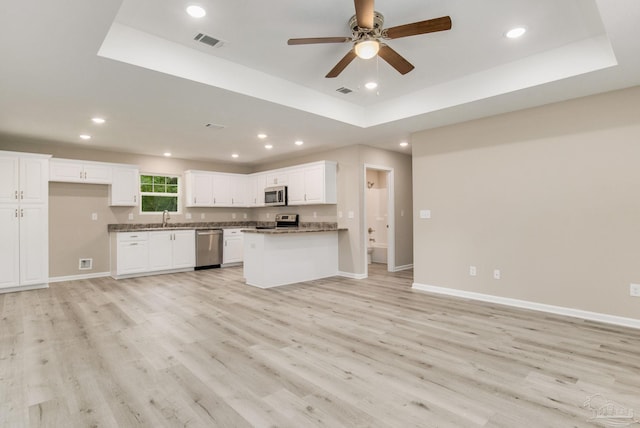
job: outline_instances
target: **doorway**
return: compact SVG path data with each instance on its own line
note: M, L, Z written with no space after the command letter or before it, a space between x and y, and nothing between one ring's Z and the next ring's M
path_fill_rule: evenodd
M363 200L364 206L363 232L364 240L365 272L368 276L369 267L374 263L376 267L385 265L387 271L391 272L395 271L395 246L394 217L393 168L371 165L365 165L364 172L364 186L363 190L364 196Z

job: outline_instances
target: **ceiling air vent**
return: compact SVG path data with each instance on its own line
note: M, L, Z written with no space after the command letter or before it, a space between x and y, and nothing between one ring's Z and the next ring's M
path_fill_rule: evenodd
M221 124L209 123L208 123L204 126L211 129L222 129L226 128L226 126Z
M354 91L350 89L345 87L340 87L342 88L338 88L336 91L341 93L344 94L348 94Z
M220 40L202 33L198 33L194 38L194 40L212 47L221 47L224 43Z

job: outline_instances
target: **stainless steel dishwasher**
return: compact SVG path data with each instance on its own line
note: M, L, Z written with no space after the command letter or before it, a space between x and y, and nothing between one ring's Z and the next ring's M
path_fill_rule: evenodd
M219 229L213 229L209 230L196 230L196 263L195 270L216 267L221 267L223 252L223 231Z

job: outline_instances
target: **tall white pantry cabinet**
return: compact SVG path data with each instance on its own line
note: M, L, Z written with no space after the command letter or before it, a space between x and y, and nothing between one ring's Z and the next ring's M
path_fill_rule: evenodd
M48 260L48 197L49 155L40 155L23 153L0 151L0 292L43 287L47 286L49 277Z

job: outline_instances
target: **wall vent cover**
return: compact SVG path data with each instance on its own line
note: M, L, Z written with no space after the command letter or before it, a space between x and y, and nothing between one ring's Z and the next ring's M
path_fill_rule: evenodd
M92 268L92 259L90 258L86 258L88 259L79 259L79 270L91 270Z
M338 88L336 91L341 93L344 94L348 94L354 91L346 87L340 87L342 88Z
M211 36L207 35L203 33L198 33L194 38L194 40L212 47L220 47L224 44L223 43L222 41Z

